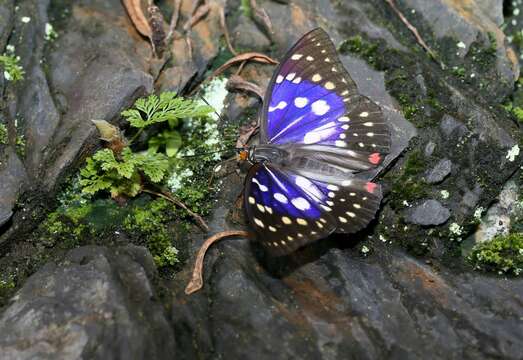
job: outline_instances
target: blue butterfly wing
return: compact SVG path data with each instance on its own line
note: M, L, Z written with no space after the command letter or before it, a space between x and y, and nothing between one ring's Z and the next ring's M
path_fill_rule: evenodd
M245 192L245 206L248 219L258 235L259 239L272 254L280 255L289 253L308 243L327 236L332 232L353 233L365 227L375 216L381 201L381 188L378 184L355 178L355 174L379 165L390 150L390 137L389 128L378 105L358 93L356 86L338 58L334 44L322 29L315 29L302 37L286 55L273 75L264 100L260 128L260 142L280 147L286 150L292 160L283 165L260 163L253 165L246 179ZM299 208L306 203L310 206L306 211Z
M282 255L287 254L306 244L325 237L334 231L337 223L333 216L327 211L331 208L326 205L328 196L312 182L304 177L286 173L277 167L267 163L257 163L250 168L245 181L244 204L248 221L257 234L257 238L272 255Z
M288 144L317 145L341 148L358 152L357 157L366 161L370 167L375 166L381 162L390 149L390 134L388 126L378 105L358 93L356 86L338 58L335 47L327 34L321 29L315 29L302 37L286 55L272 77L264 102L260 128L261 142L280 145Z

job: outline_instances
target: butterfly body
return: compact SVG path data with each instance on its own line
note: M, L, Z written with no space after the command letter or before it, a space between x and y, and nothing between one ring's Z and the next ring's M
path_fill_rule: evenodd
M389 151L390 143L389 129L378 105L358 93L355 85L339 60L335 48L327 34L322 29L315 29L302 37L287 54L273 75L264 102L261 119L259 144L248 148L246 158L253 164L246 177L244 194L246 215L258 238L268 251L275 255L287 254L308 243L325 237L334 232L352 233L364 227L373 219L381 201L381 189L379 185L356 177L358 173L377 166Z

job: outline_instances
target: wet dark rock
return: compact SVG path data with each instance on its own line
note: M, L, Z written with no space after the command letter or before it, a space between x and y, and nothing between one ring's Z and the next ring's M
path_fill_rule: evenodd
M416 17L433 32L429 35L422 32L422 36L435 36L434 42L444 51L445 61L447 66L461 62L457 59L462 59L471 54L471 47L477 43L484 48L494 47L495 55L494 67L488 70L488 74L475 74L476 76L495 77L494 83L489 83L490 91L493 97L500 100L513 91L512 85L517 79L519 75L519 67L517 58L511 48L507 46L506 38L499 26L503 21L503 0L475 0L465 3L458 1L432 0L407 0L402 3L402 10L411 14L412 17Z
M2 227L11 217L13 213L12 211L4 208L0 208L0 227Z
M410 208L405 211L405 221L409 223L425 226L434 225L440 225L446 222L450 217L450 211L446 208L437 200L430 199L425 201Z
M0 154L0 226L7 221L12 214L13 207L14 207L20 191L24 183L27 179L27 175L22 163L15 151L10 147L4 147L4 154ZM6 220L2 222L2 217Z
M430 157L433 153L436 147L436 145L434 142L430 141L426 144L424 151L425 158L426 157Z
M69 358L136 358L319 359L432 358L436 359L521 358L523 280L487 276L462 268L463 259L454 257L457 245L444 239L448 221L468 225L476 207L494 201L501 187L519 166L506 160L507 149L518 142L519 129L494 108L512 89L517 73L499 27L501 1L471 0L470 8L457 1L408 0L395 2L448 65L470 65L471 47L488 48L490 31L498 38L492 66L476 76L487 85L479 92L477 84L456 77L425 55L408 31L384 1L296 0L288 4L282 1L257 1L269 14L275 32L269 34L238 12L239 1L227 2L226 14L240 19L230 27L237 50L275 50L271 55L277 58L303 33L321 24L338 44L356 34L378 46L375 56L386 56L386 61L370 61L368 54L348 53L340 55L361 93L378 103L392 126L392 151L381 168L362 175L370 179L384 172L385 196L379 218L359 234L331 236L284 258L268 258L254 240L240 239L222 241L211 249L205 261L205 288L189 298L183 294L192 260L173 278L157 278L149 253L140 248L81 248L69 253L64 261L48 264L25 283L0 318L0 353L8 358L30 357ZM0 167L0 175L13 174L8 186L0 182L0 219L11 216L17 190L27 170L32 180L42 179L48 192L98 144L90 119L118 120L120 111L142 94L154 90L188 91L216 65L214 59L224 49L217 2L188 35L175 38L173 56L164 63L151 59L150 45L135 32L119 0L74 2L56 43L43 45L42 26L47 20L49 2L25 1L17 17L28 13L33 19L12 36L20 52L29 82L9 90L15 100L10 106L11 114L21 113L28 146L23 163L12 150ZM239 176L227 177L209 222L212 233L242 226L227 223L243 183ZM259 99L237 92L228 96L226 114L237 123L246 117L252 120ZM413 207L403 210L393 207L395 181L408 178L423 188ZM240 75L264 88L275 67L261 64L247 64ZM408 248L427 247L431 258L414 258L398 246L411 238ZM203 241L200 232L187 235L188 246L194 254ZM405 175L405 168L415 151L419 156L413 167L419 172ZM191 3L184 0L180 24L188 19ZM430 120L416 123L416 114L405 117L412 109ZM152 284L162 283L161 305ZM427 164L441 160L428 173ZM361 251L363 245L371 251L364 257ZM11 194L4 207L4 194ZM448 261L459 270L449 270ZM450 193L443 200L442 189Z
M451 116L447 114L445 114L442 119L440 124L440 128L442 132L447 139L454 135L454 134L460 137L466 134L468 131L465 125L459 122Z
M442 182L451 172L452 168L452 164L451 160L447 159L442 159L428 172L425 178L426 182L430 184L436 184Z
M3 359L58 358L77 359L81 358L100 359L124 358L129 359L165 359L174 357L174 338L173 333L164 315L163 308L154 298L155 294L150 280L156 276L152 258L144 248L130 246L111 250L101 247L85 247L72 250L60 264L49 263L27 281L0 317L0 351Z
M0 49L4 49L6 43L10 33L9 29L12 25L13 12L14 8L14 0L9 0L0 2Z
M247 18L242 14L239 18L237 26L233 29L232 34L234 40L233 45L238 49L249 49L249 51L253 51L264 52L268 49L271 44L269 39L259 29L253 21Z

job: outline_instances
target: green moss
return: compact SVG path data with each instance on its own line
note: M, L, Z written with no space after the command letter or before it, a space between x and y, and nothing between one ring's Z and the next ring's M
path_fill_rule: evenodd
M252 10L250 4L250 0L241 0L241 3L240 8L244 15L245 16L249 18L250 18L252 14Z
M415 150L410 153L405 161L400 175L394 174L390 175L393 179L391 191L392 208L399 208L404 201L411 202L424 197L427 195L427 184L422 180L422 174L425 170L425 160L420 150Z
M5 125L0 123L0 145L6 145L8 142L8 134L7 129Z
M452 68L452 73L456 76L463 79L464 77L465 79L466 72L465 68L461 67L458 67L456 66Z
M523 233L515 233L504 236L498 236L487 242L475 246L467 259L477 270L486 271L516 275L520 275L523 270Z
M357 35L349 38L345 40L339 45L338 50L341 54L353 53L358 55L367 61L370 65L376 65L376 52L378 48L379 44L367 41L363 39L361 35Z
M172 266L179 262L177 255L178 251L172 244L170 235L165 225L168 219L169 210L173 206L164 199L160 198L150 202L144 206L134 206L131 211L124 221L123 228L133 234L133 236L144 239L147 247L151 253L158 267Z

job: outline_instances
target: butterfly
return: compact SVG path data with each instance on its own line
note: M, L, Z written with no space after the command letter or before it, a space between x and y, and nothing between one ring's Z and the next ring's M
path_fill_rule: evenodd
M338 57L335 47L328 34L320 27L307 33L288 51L271 78L263 103L260 119L260 137L259 144L247 148L244 155L252 164L245 179L244 194L244 205L247 221L256 233L258 240L270 254L278 256L288 254L307 244L326 237L332 233L353 233L365 227L374 217L379 207L382 196L380 185L357 177L357 173L372 169L381 163L390 148L390 131L379 106L368 98L359 94L356 86Z

